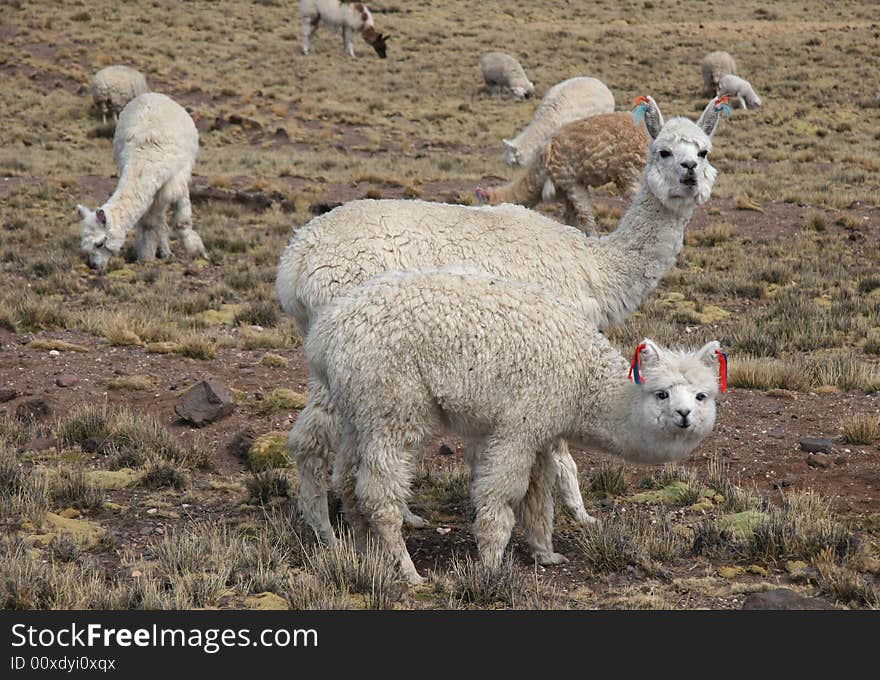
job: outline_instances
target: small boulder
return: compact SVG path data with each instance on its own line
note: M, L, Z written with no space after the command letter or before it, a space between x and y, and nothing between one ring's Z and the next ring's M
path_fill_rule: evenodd
M0 403L4 403L13 400L19 396L17 391L13 389L5 388L0 389Z
M814 453L831 454L832 450L832 442L830 438L816 437L802 437L799 442L800 448L803 451L809 453Z
M79 380L78 377L72 374L62 374L57 377L55 382L58 387L66 388L71 387L77 384Z
M746 610L825 610L833 608L817 599L804 597L788 589L782 588L764 592L751 593L746 598L741 609Z
M808 466L819 469L826 469L830 467L832 463L829 457L820 453L810 453L807 457L806 462Z
M195 385L182 395L180 402L175 407L175 411L179 417L198 427L211 423L232 413L236 407L236 402L234 396L228 388L221 384L212 380L206 380Z
M785 438L785 431L782 427L777 427L772 429L768 433L768 437L780 440Z

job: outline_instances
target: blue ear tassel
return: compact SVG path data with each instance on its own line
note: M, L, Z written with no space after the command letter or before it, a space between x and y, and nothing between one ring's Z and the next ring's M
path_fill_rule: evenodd
M647 110L647 106L645 103L641 103L633 109L632 113L634 122L637 127L644 119Z
M640 385L641 383L640 375L639 370L639 364L637 360L633 366L633 383Z
M732 112L730 106L722 103L714 108L714 112L719 112L726 117L730 117Z

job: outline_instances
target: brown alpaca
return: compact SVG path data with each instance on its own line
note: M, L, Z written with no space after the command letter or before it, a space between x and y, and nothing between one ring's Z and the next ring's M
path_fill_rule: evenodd
M559 195L565 206L565 222L591 235L596 234L596 224L592 209L588 188L614 182L621 194L634 191L644 168L649 140L641 125L636 126L630 113L620 112L597 115L574 121L556 131L522 173L507 185L487 189L476 188L477 200L494 205L501 203L515 203L530 207Z

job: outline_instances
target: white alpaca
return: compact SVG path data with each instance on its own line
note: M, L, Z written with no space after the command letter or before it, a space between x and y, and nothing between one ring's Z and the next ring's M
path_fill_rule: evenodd
M412 583L421 582L402 537L402 514L423 442L443 428L450 428L468 442L475 537L483 565L497 570L518 514L536 561L546 565L567 561L552 545L554 461L550 452L559 438L645 464L681 460L713 430L720 368L725 366L715 340L693 354L670 352L646 340L638 347L632 382L627 379L627 362L575 305L532 284L501 279L478 270L448 269L386 273L334 300L318 318L305 342L311 372L323 383L340 415L342 436L334 467L334 484L357 542L363 544L371 530L398 561L403 575Z
M205 257L205 249L200 236L193 230L188 185L199 146L197 129L187 111L164 94L146 93L132 100L121 112L113 139L113 150L119 174L119 181L110 199L94 212L79 204L77 209L82 225L81 249L86 254L90 267L103 270L112 254L120 252L127 233L136 225L137 231L135 250L139 261L170 257L171 252L166 214L169 207L173 208L172 221L188 255Z
M353 32L360 32L364 40L373 47L380 58L386 58L388 35L383 35L375 30L372 14L365 4L357 2L353 3L336 0L300 0L299 7L301 21L302 51L305 56L313 49L313 39L319 25L322 20L335 30L341 28L345 52L351 57L355 57L352 40Z
M495 51L484 54L480 60L480 68L486 85L489 90L498 89L509 89L512 99L519 101L531 96L534 92L534 85L528 78L518 60L506 53Z
M641 186L613 234L586 238L583 233L520 206L471 207L420 201L382 200L354 200L316 218L295 233L280 260L275 286L282 306L293 317L305 338L318 311L339 295L381 273L397 269L417 269L458 263L473 266L506 278L532 282L578 305L583 315L602 329L621 322L638 307L676 260L695 205L708 201L717 172L706 159L722 108L718 100L711 100L696 124L685 118L673 118L666 122L652 98L644 98L638 110L642 111L651 140ZM335 540L327 507L330 452L336 449L337 418L320 381L310 381L308 402L291 430L287 444L296 461L300 478L299 507L308 524L327 542ZM560 463L559 491L562 502L578 521L591 522L580 494L574 465L564 441L560 441L555 454Z
M584 77L575 77L556 84L547 92L538 106L529 125L514 138L502 140L504 147L504 161L509 165L528 165L534 156L554 132L564 125L578 119L602 113L610 113L614 111L615 103L611 92L604 83L594 78Z
M724 75L719 82L719 94L723 96L734 97L738 98L743 109L748 109L749 106L756 108L760 107L762 104L761 98L757 95L750 83L744 79L734 75Z
M136 97L150 91L143 74L131 67L123 65L112 65L98 71L91 79L90 88L94 103L102 115L102 122L106 124L108 117L112 117L114 124L118 119L118 115L129 102Z
M704 94L707 96L717 96L719 93L719 84L722 77L726 75L736 75L736 64L734 58L728 53L724 51L714 51L707 54L701 63L701 72L704 83Z

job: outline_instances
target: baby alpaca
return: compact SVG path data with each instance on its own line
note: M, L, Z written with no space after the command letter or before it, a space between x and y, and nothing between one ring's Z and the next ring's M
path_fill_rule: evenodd
M717 96L719 93L719 84L722 77L736 74L736 64L734 58L728 53L724 51L714 51L707 54L704 58L701 64L701 72L704 83L704 94L707 96Z
M531 96L534 92L534 85L527 77L520 63L512 56L506 53L497 51L484 54L480 60L480 66L484 81L490 91L494 89L509 89L512 99L519 101Z
M129 230L137 226L135 248L138 260L149 261L156 257L167 258L171 253L166 214L168 208L173 207L172 221L188 255L205 257L205 248L199 235L193 230L188 186L199 146L198 133L191 117L182 107L164 94L146 92L133 100L121 111L112 144L119 175L118 184L110 199L94 212L81 205L76 207L82 223L81 249L93 269L102 270L112 255L120 251Z
M678 461L690 453L714 428L716 395L724 388L725 361L715 340L691 355L668 351L646 339L637 349L630 381L627 377L627 362L577 307L535 285L498 278L475 269L446 268L386 273L336 299L318 317L305 343L310 369L330 393L342 420L342 436L334 467L334 483L357 542L363 544L371 530L399 562L402 573L412 584L421 582L402 537L402 509L409 494L418 455L427 439L446 427L467 440L471 470L470 492L475 514L473 530L483 564L493 571L499 567L517 515L535 557L542 564L559 564L567 559L552 549L553 491L556 472L551 451L559 438L645 464Z
M375 29L372 14L365 4L358 2L353 3L336 0L300 0L299 6L301 21L302 51L305 56L313 49L313 38L321 20L334 29L341 28L345 52L351 57L355 57L352 41L353 32L360 32L363 39L372 46L380 58L387 58L387 41L391 36L381 34Z
M92 78L90 85L90 89L95 105L101 113L103 125L107 123L108 115L116 123L119 114L126 105L134 98L149 91L145 76L135 69L124 65L112 65L98 71Z
M734 75L724 75L719 82L719 91L721 96L738 97L742 108L748 110L748 105L754 108L759 108L762 104L760 97L756 94L751 84L746 80Z
M532 207L544 200L561 197L565 204L565 222L591 235L596 235L596 224L588 190L613 181L621 193L634 193L644 167L649 138L641 126L634 126L630 113L610 113L593 116L567 124L554 133L521 175L506 185L487 189L476 188L477 200L494 205L506 202Z

